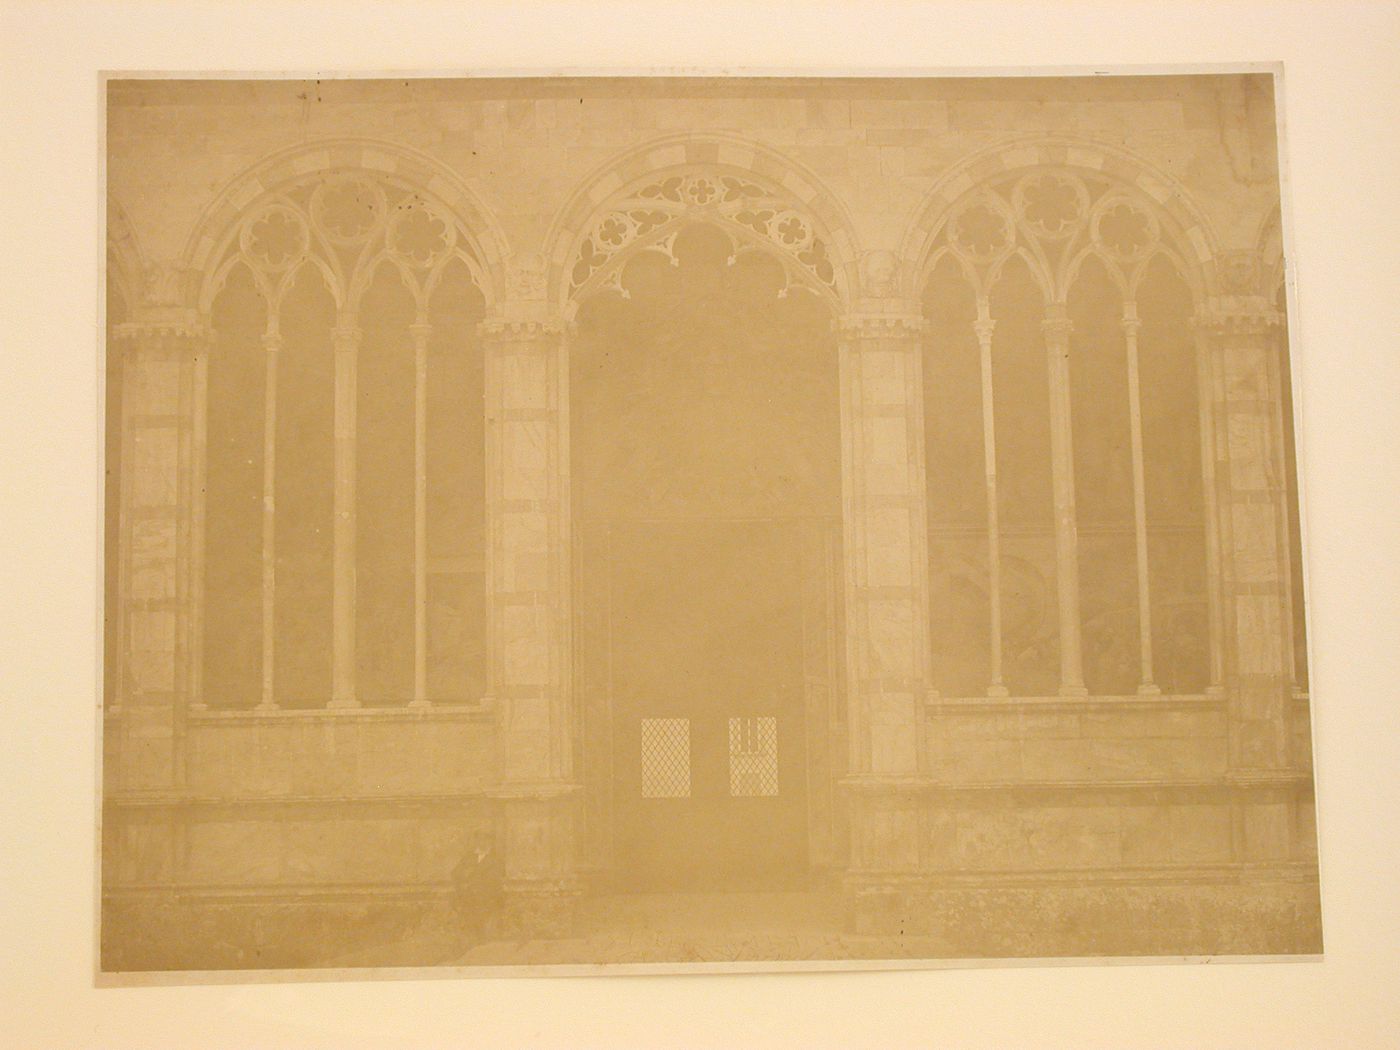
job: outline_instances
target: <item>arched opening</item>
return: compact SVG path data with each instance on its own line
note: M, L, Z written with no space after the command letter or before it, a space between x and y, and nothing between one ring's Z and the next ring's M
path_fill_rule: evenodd
M931 242L921 290L930 330L924 367L933 687L945 697L1199 694L1211 684L1203 435L1191 289L1181 275L1177 236L1146 199L1097 174L1049 168L995 177L955 202Z
M586 786L586 862L623 890L674 888L777 888L812 868L835 864L839 840L833 785L843 765L840 644L840 430L836 346L827 299L790 283L783 265L767 250L742 249L717 225L689 224L664 246L634 254L621 267L614 286L581 302L570 357L571 470L575 587L575 691L580 714L579 763Z
M1145 476L1151 630L1157 682L1165 694L1201 693L1211 684L1205 496L1202 466L1200 375L1192 324L1194 305L1190 289L1165 255L1152 258L1134 294L1141 325L1138 336Z
M224 241L206 293L213 337L207 384L206 500L202 701L210 708L311 709L334 703L380 707L475 704L485 691L485 487L484 368L476 329L486 310L468 237L445 208L404 183L350 170L301 179L242 210Z

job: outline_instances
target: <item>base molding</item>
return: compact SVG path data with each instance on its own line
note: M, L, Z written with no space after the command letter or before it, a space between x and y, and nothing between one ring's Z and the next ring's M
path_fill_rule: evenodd
M514 937L525 939L556 939L570 936L574 930L578 903L582 895L580 883L575 879L554 880L509 880L504 888L503 931Z
M463 927L448 891L417 895L368 894L358 899L328 896L317 899L182 896L175 894L107 897L101 907L100 970L105 973L193 970L250 970L362 965L354 957L413 940L428 930L445 941L444 957L462 937Z
M849 874L844 885L847 931L860 936L936 936L953 957L1015 958L1315 954L1322 952L1320 901L1316 878L1300 878L1290 867L1274 871L1236 869L1176 879L1093 879L1052 878L1038 885L1024 875L1016 879L963 877L945 882L926 875Z

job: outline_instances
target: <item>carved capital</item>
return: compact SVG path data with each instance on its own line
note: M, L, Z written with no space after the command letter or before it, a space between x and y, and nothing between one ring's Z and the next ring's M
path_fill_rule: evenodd
M534 342L559 339L565 332L567 326L561 321L545 321L522 319L491 319L479 323L478 332L484 340L491 343Z
M409 325L409 331L416 347L426 348L431 337L433 326L425 321L419 321Z
M927 329L927 320L915 309L910 309L911 305L903 300L886 300L882 301L866 301L861 305L870 306L889 305L890 309L863 310L840 317L833 324L833 328L844 341L854 342L869 340L908 339L913 340Z
M113 330L113 350L118 353L147 352L176 356L195 353L207 346L210 336L208 328L191 313L181 311L179 315L144 321L130 322L115 326Z
M1137 303L1132 300L1126 300L1123 304L1120 326L1127 335L1131 336L1137 333L1143 324L1137 309Z
M332 343L334 351L338 353L353 353L358 349L363 332L355 322L355 317L342 318L332 331Z
M1041 328L1048 341L1061 343L1066 342L1073 329L1073 323L1069 317L1065 305L1061 303L1053 303L1047 306L1045 316L1041 322Z
M495 343L510 342L533 342L543 340L557 340L567 333L569 326L558 309L541 299L507 301L497 304L488 317L478 325L478 332L484 340Z
M1283 317L1263 296L1242 296L1238 297L1219 297L1211 301L1209 305L1194 316L1193 323L1197 330L1205 334L1215 336L1262 336L1282 325Z

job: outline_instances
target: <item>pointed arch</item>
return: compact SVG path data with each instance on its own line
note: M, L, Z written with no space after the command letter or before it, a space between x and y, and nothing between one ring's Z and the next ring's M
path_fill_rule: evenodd
M389 142L365 139L334 139L303 145L271 155L234 178L203 211L193 229L182 254L183 267L199 275L199 306L206 309L229 263L230 250L236 243L249 208L258 205L287 206L287 194L298 188L335 177L360 177L401 192L432 214L448 218L454 233L450 256L464 256L488 303L495 301L502 286L502 266L510 251L502 227L488 208L454 171L428 155ZM355 273L340 275L338 292L348 296L356 281Z
M1060 171L1074 177L1096 179L1109 197L1142 207L1160 227L1164 249L1200 304L1218 292L1218 240L1208 220L1179 181L1130 152L1085 138L1039 138L1014 140L973 155L947 173L931 190L909 225L899 253L907 294L916 296L939 249L940 238L952 216L996 182L1008 183L1035 172ZM1082 261L1082 253L1057 269L1048 259L1041 262L1037 275L1043 284L1063 290L1064 281Z
M738 137L679 135L660 138L635 148L596 170L570 197L551 224L546 240L546 295L567 314L572 314L579 298L606 284L635 253L646 250L668 250L667 243L684 223L712 221L729 234L737 252L760 249L779 257L793 283L803 284L828 300L839 313L848 308L857 287L858 244L850 214L813 172L771 148Z

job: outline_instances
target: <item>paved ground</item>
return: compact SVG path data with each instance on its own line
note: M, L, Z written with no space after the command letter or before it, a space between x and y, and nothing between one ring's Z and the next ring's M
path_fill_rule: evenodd
M575 937L556 940L488 940L472 945L451 929L423 929L398 942L330 961L334 966L475 966L622 963L682 963L851 960L948 957L948 946L931 937L860 937L842 934L840 896L826 893L719 893L602 896L581 901Z

